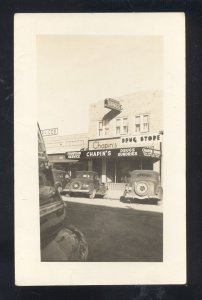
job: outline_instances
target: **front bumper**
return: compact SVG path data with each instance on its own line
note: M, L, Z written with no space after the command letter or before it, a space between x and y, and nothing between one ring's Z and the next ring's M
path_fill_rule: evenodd
M130 192L125 192L123 196L124 197L130 199L146 200L152 199L155 200L159 200L160 202L160 197L157 195L147 195L149 194L142 196L140 196L134 193L129 191Z
M63 189L62 193L84 193L89 194L90 192L90 190L88 189L81 189L77 190L71 189Z

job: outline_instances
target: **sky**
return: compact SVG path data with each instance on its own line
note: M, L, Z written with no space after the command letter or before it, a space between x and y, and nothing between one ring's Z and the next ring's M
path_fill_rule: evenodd
M41 129L58 128L59 135L79 133L84 133L88 131L89 108L90 104L109 97L118 97L134 93L138 91L154 90L163 89L163 38L160 36L116 36L54 35L38 35L37 40L37 89L38 119Z

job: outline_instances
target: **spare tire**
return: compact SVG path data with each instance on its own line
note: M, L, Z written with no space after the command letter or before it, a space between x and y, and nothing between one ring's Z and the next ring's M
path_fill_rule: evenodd
M148 187L147 183L146 183L142 181L138 182L135 184L135 191L137 195L141 196L145 196L148 192Z

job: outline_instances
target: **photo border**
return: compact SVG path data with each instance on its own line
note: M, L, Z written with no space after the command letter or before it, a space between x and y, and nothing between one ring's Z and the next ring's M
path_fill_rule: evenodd
M15 109L15 220L15 251L16 285L84 285L89 284L94 285L99 284L103 285L134 284L186 284L186 220L185 169L185 30L183 13L147 14L68 14L68 19L66 14L15 14L15 21ZM38 191L37 172L38 157L36 128L34 125L37 120L37 111L36 102L37 96L36 85L35 34L73 34L80 32L102 34L104 22L107 34L135 34L142 35L148 33L155 35L163 34L165 38L165 68L166 72L164 106L165 131L163 147L164 159L164 263L69 263L40 263L38 204L37 199ZM28 186L22 174L27 174L33 170L31 179ZM168 194L171 189L173 193L177 192L178 202L174 199L168 199ZM180 179L177 184L168 179L173 177L173 171L176 177ZM170 161L173 161L174 171L172 170ZM48 274L54 274L55 278L48 276ZM91 276L86 277L86 273L91 274ZM32 110L32 117L28 112ZM177 118L173 118L177 111ZM33 211L30 217L29 211ZM56 28L60 27L59 33ZM170 115L172 120L170 125ZM95 271L99 269L99 273Z

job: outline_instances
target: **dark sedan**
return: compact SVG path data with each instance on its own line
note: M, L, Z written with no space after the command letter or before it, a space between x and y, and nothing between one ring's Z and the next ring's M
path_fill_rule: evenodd
M91 171L76 171L75 176L75 178L72 178L69 183L67 183L66 187L63 189L62 194L67 194L71 196L80 194L80 195L84 194L90 196L88 197L92 199L97 195L104 197L107 191L105 184L101 183L100 184L99 178L97 172Z

